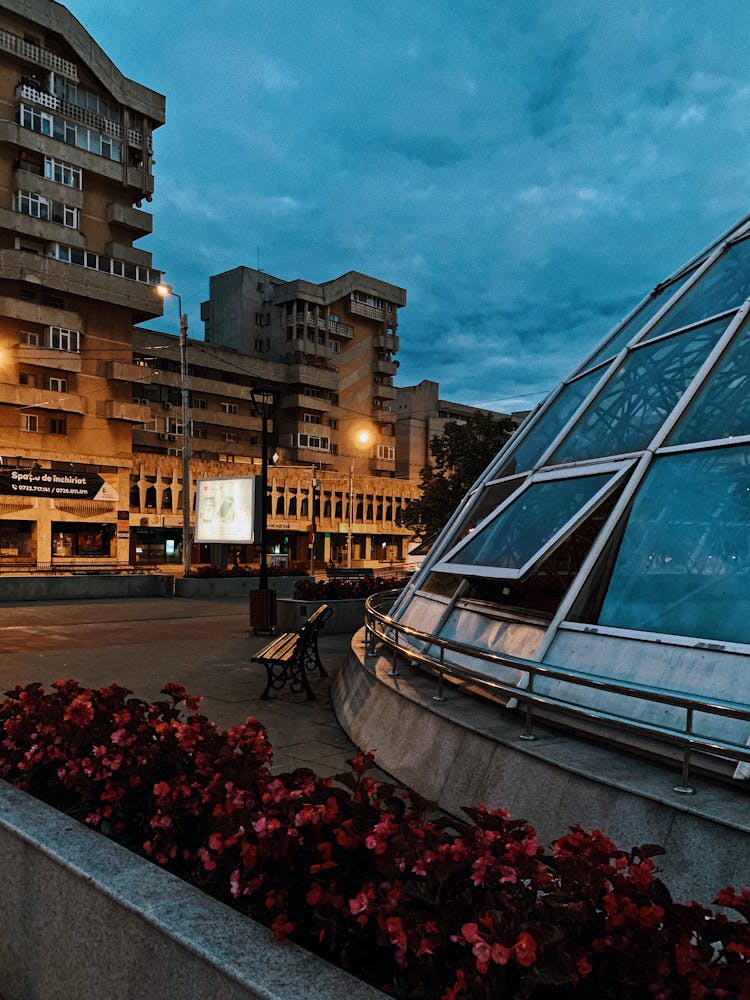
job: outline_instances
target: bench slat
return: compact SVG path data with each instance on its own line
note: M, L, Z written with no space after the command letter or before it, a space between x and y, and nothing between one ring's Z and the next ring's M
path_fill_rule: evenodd
M298 632L285 633L275 638L251 658L253 662L262 663L267 673L267 684L260 698L266 700L271 689L277 690L283 688L288 682L293 692L304 690L309 700L314 700L315 696L309 685L307 674L317 670L322 678L327 675L319 656L317 645L318 633L333 613L331 608L324 604L311 615Z

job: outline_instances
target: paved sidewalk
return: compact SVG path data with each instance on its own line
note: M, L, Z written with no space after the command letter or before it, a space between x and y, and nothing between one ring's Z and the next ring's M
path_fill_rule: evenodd
M263 666L249 662L252 655L268 642L268 637L253 635L249 628L247 600L136 599L0 604L0 692L36 681L48 684L57 679L73 678L90 687L101 687L115 682L132 689L139 698L156 699L165 681L182 683L190 694L204 696L202 711L224 729L253 715L266 725L274 752L274 771L306 766L325 776L345 771L355 748L338 724L330 702L330 683L348 651L351 635L320 635L319 650L329 678L312 681L318 699L311 703L285 689L265 701L260 700L266 676Z

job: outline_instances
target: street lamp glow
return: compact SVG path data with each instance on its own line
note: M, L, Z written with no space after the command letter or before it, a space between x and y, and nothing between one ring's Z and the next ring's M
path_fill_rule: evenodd
M173 294L171 286L169 284L162 282L156 286L156 291L163 299Z
M357 434L357 443L361 446L365 446L369 444L371 436L369 431L365 429L361 429Z

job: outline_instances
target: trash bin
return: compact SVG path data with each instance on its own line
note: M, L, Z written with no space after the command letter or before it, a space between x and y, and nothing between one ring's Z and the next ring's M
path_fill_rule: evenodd
M249 623L255 634L273 632L276 626L276 591L271 589L259 589L249 591Z

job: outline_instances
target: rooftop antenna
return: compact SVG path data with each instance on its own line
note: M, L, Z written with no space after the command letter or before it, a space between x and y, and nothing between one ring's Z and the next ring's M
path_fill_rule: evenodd
M261 262L260 247L258 244L257 249L257 270L260 271L261 267Z

